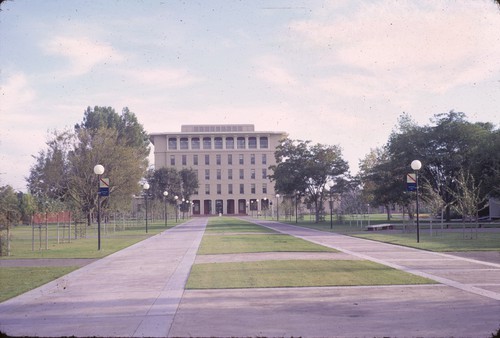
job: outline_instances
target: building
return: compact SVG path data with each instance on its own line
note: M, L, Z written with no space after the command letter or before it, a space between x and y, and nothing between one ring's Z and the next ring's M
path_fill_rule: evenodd
M255 131L254 125L248 124L224 124L222 125L181 125L181 132L152 133L150 139L154 146L154 163L156 169L164 167L173 167L179 170L186 168L191 168L198 174L199 186L198 193L191 197L193 215L230 214L249 214L261 212L269 212L275 194L274 185L268 178L270 166L275 164L274 152L281 139L287 136L285 132Z

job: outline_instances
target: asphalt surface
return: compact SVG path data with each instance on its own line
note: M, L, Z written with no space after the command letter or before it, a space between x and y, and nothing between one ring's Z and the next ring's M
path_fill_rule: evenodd
M435 253L333 234L267 221L254 221L279 231L340 250L346 259L367 259L435 280L442 284L410 286L406 285L386 286L209 290L183 290L205 228L207 220L199 217L107 257L89 264L57 280L0 304L0 331L13 336L49 336L188 337L196 336L211 337L250 336L283 337L293 336L312 337L413 337L489 337L500 328L500 264L439 253Z

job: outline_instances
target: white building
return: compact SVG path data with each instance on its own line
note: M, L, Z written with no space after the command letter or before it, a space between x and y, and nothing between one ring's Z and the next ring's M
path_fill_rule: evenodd
M269 166L276 164L274 152L281 139L287 136L285 132L262 131L255 131L254 125L248 124L225 124L221 125L181 125L181 132L152 133L150 139L154 146L154 162L156 170L163 167L173 167L179 170L186 168L191 168L198 174L199 188L198 193L190 197L193 204L192 213L196 215L225 214L246 214L268 210L275 195L274 184L267 178L270 173Z

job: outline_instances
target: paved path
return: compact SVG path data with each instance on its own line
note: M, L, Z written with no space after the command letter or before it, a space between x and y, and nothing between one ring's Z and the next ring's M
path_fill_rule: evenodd
M161 337L167 335L184 290L185 284L208 220L199 218L176 227L88 265L55 281L5 302L0 303L0 331L16 336L117 336L122 337L141 336L154 336Z
M271 222L255 220L259 224L343 251L345 255L371 260L438 280L444 284L411 286L407 285L385 286L213 290L184 290L185 283L206 225L207 220L199 218L177 227L93 263L42 287L0 304L0 330L11 335L48 336L154 336L158 337L221 336L255 336L352 337L366 336L477 337L489 337L500 325L500 265L496 264L407 248ZM272 255L258 259L274 259ZM226 257L232 261L238 257Z
M288 234L319 244L336 249L345 253L364 259L370 260L388 266L434 280L443 284L500 301L500 264L459 257L442 253L438 253L362 239L338 234L327 233L315 230L269 221L253 221L256 223L280 232Z

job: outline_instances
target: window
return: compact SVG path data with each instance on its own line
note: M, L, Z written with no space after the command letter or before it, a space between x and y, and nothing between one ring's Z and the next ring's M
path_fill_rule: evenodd
M228 154L228 165L232 165L233 163L233 159L232 154Z
M216 163L217 165L221 165L221 154L217 154L216 157Z
M209 165L210 163L210 155L206 154L205 157L205 165Z
M226 137L226 149L234 149L234 138L232 137Z
M267 179L267 169L263 168L265 169L262 169L262 179Z
M256 178L256 174L255 169L251 169L251 177L249 178L254 179Z
M262 154L262 164L265 165L267 164L267 154Z
M168 148L171 150L176 150L177 148L177 138L169 138L168 141Z
M183 149L184 150L189 148L189 143L188 138L180 138L180 149Z
M171 166L175 166L175 155L170 155L170 164Z
M208 195L210 194L210 184L205 184L205 194Z
M211 142L212 142L210 137L204 137L203 140L203 149L211 149Z
M257 147L257 138L255 137L249 137L248 139L248 143L249 149L256 149Z
M255 165L255 154L251 154L250 157L250 163L251 165Z
M215 137L214 139L214 143L215 149L223 149L223 142L222 137Z
M262 186L262 192L263 194L267 194L267 183L263 183Z
M245 142L245 137L238 137L237 140L237 149L243 149L247 148L245 146L246 143Z
M217 184L217 194L220 195L222 194L222 191L221 184Z
M240 184L239 188L240 192L240 194L244 194L244 184Z
M210 171L209 169L205 169L205 180L210 180Z
M228 179L231 180L233 179L233 169L228 169Z
M233 194L233 184L228 184L228 194Z
M239 163L240 165L244 165L244 156L243 154L239 154Z
M260 137L260 148L263 149L268 149L268 138L266 137Z
M200 139L197 137L193 138L192 137L191 144L191 148L194 149L200 149Z
M256 186L253 182L251 185L251 194L255 194L256 192Z
M239 177L240 179L244 179L244 169L239 169Z
M182 165L185 166L187 165L187 155L182 155Z
M193 165L196 165L197 167L198 163L198 155L193 155Z
M222 175L222 171L221 169L217 169L217 175L216 173L217 180L221 180Z

